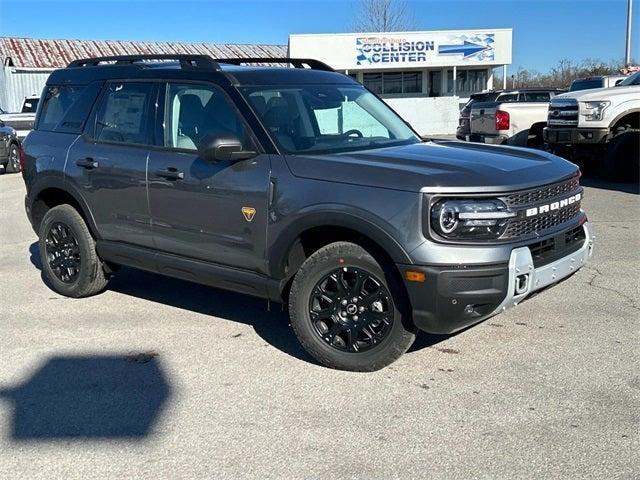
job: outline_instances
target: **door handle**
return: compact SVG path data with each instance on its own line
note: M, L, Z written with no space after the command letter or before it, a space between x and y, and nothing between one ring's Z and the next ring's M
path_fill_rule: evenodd
M175 167L170 167L165 170L156 170L155 173L156 176L172 180L184 179L184 173L179 171Z
M93 169L98 167L99 163L92 158L90 157L85 157L87 158L80 159L76 161L76 165L87 169Z

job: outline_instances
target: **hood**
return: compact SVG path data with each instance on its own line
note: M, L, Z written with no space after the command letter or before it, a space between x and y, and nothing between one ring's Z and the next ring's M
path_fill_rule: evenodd
M440 141L346 153L306 156L287 156L287 163L295 176L325 181L417 192L424 188L446 192L480 191L485 192L501 192L527 188L559 181L577 173L578 169L574 164L545 152L528 149L449 141Z
M567 99L574 99L581 102L602 100L614 98L618 96L626 96L632 93L636 92L640 95L640 86L632 85L620 86L605 88L601 88L582 90L556 95L552 100L558 99L562 100Z

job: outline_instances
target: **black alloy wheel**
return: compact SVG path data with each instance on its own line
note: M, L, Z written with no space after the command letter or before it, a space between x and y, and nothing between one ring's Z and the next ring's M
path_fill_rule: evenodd
M350 266L335 269L318 281L312 291L309 302L309 313L315 333L330 346L344 352L358 353L366 351L381 343L391 330L394 319L394 307L391 294L381 281L373 274L361 268Z
M57 222L52 224L48 231L45 239L47 259L52 272L61 281L68 284L74 283L77 279L82 265L82 261L78 241L70 228L61 222Z

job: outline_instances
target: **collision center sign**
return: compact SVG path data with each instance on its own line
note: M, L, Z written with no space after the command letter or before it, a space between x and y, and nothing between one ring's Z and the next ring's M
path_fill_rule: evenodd
M313 58L321 60L336 69L367 69L433 66L454 66L505 64L511 63L511 28L490 30L440 31L436 32L409 32L350 34L291 35L289 39L290 57Z

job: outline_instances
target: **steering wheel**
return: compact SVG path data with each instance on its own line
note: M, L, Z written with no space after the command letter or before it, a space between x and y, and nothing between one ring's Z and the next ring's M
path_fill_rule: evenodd
M342 136L347 137L354 135L359 138L363 138L364 137L363 133L359 130L355 129L351 129L343 133Z

